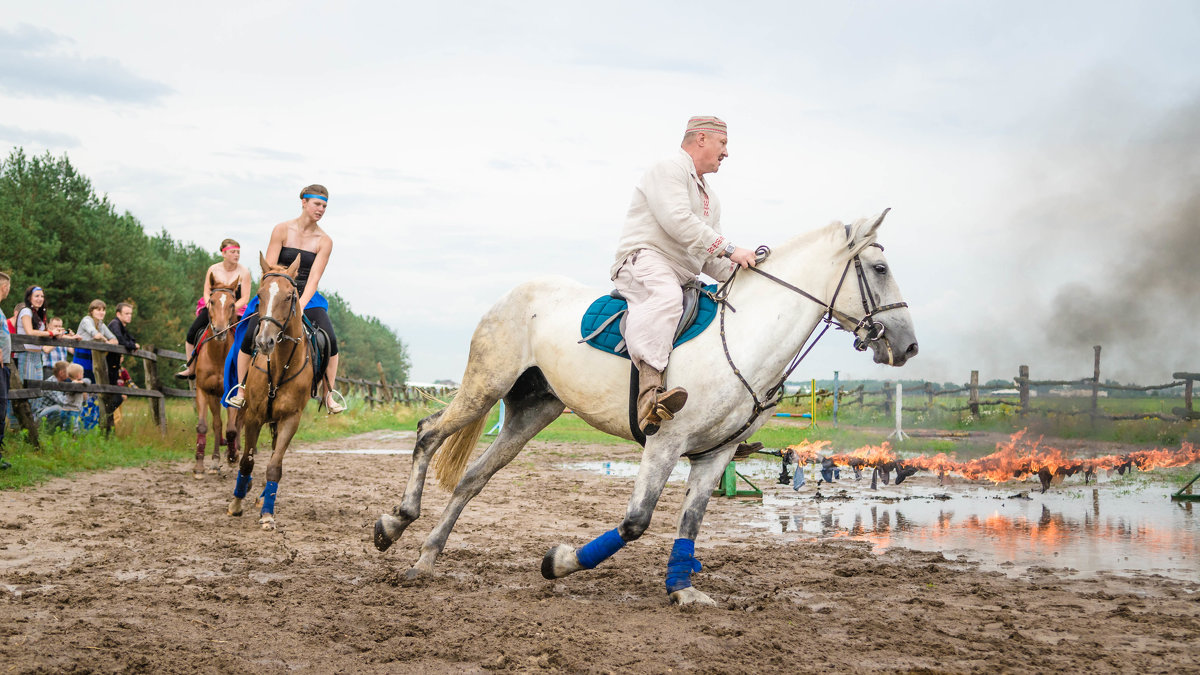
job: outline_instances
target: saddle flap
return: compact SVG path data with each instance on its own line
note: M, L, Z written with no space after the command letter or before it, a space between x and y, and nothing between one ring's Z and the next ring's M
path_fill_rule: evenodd
M588 307L581 321L581 343L586 343L600 350L628 358L627 349L624 337L628 304L618 291L614 290L609 294L598 298ZM678 346L700 334L712 321L716 314L716 304L710 296L717 289L715 285L705 286L694 280L683 287L683 311L675 332L674 346Z

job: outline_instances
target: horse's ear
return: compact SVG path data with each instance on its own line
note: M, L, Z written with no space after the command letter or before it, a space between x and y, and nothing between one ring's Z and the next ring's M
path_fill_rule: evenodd
M301 261L301 256L297 255L294 261L289 265L287 269L287 273L289 277L295 278L298 272Z
M875 241L877 231L885 218L890 211L890 207L885 209L877 216L873 218L865 218L860 220L855 223L851 237L850 247L853 249L859 249Z
M262 272L265 273L269 271L271 266L267 262L262 252L260 250L260 264Z
M208 284L210 289L218 286L218 283L216 279L214 274L210 271L208 277Z

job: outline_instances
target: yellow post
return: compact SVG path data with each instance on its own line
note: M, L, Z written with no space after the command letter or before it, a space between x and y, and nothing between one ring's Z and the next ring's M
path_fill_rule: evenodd
M816 399L815 378L810 381L810 428L816 428Z

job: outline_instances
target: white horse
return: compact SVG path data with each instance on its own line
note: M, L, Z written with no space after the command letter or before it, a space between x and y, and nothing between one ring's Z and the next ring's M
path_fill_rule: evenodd
M796 237L774 251L754 271L742 269L729 284L717 324L672 352L666 386L682 386L690 393L686 407L647 439L626 516L619 526L578 550L560 543L543 556L542 574L551 580L594 566L643 534L671 471L681 456L690 458L688 487L668 568L667 589L671 602L715 604L690 584L690 573L700 570L693 548L709 498L739 444L767 421L763 411L777 401L795 359L824 317L855 333L858 349L873 348L875 362L899 366L918 352L911 318L875 237L886 212L848 227L840 222ZM374 544L385 551L420 514L420 502L430 460L448 438L436 467L440 485L456 487L439 523L426 538L410 578L431 572L461 511L497 471L513 460L526 443L561 414L566 406L596 429L630 440L630 361L579 343L581 315L599 293L567 279L556 277L531 281L510 291L483 317L472 338L469 360L459 393L445 409L419 422L412 469L402 503L376 521ZM465 467L494 405L503 397L508 413L500 435L469 467Z

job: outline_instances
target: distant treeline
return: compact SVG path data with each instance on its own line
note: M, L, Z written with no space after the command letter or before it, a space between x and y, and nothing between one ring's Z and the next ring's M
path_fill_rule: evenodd
M62 316L65 327L74 330L91 300L98 298L107 303L111 320L118 301L135 305L135 317L130 329L142 344L181 350L187 329L194 318L196 302L202 290L204 271L221 256L190 243L174 240L165 230L148 237L140 221L127 211L119 215L106 196L97 196L89 179L77 172L66 157L29 157L18 147L0 165L0 270L12 275L12 292L0 305L9 317L29 286L38 285L46 291L48 316ZM337 333L341 355L340 376L378 380L377 362L381 362L390 382L406 382L410 364L405 343L376 317L357 315L337 293L322 289L330 304L329 315ZM257 274L257 259L243 260Z

